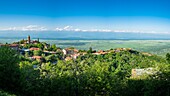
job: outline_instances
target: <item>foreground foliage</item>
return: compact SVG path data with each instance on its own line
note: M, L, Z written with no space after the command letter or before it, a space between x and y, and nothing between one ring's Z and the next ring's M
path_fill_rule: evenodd
M0 96L17 96L13 94L10 94L6 92L0 90Z
M0 88L6 91L12 92L16 92L16 91L20 90L20 78L19 80L20 76L20 71L18 63L19 61L19 57L16 51L12 50L8 47L1 47L0 50Z
M0 66L2 76L1 80L0 85L1 83L1 90L6 90L14 93L20 96L61 96L96 96L94 95L103 96L146 96L169 96L170 90L170 64L163 58L154 55L150 56L146 55L136 51L127 51L113 52L103 55L94 55L89 52L88 54L80 56L76 59L68 61L61 60L60 58L56 57L57 61L55 64L47 61L46 63L34 62L27 60L22 60L18 63L17 55L9 55L16 52L8 48L0 48L0 55L4 52L8 55L2 55ZM155 68L158 72L152 75L147 75L143 77L139 78L131 78L131 68L147 68L149 67ZM4 70L4 65L7 70L9 71ZM12 58L14 59L9 60L8 58ZM32 67L36 65L38 67ZM7 74L11 74L10 76ZM16 65L19 64L19 66ZM9 57L8 56L13 56Z

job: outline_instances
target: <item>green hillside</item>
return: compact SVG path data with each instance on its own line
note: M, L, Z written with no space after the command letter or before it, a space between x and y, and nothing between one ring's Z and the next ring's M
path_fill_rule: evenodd
M47 49L57 52L56 55L50 55L46 56L42 54L38 54L45 59L42 61L36 60L32 61L27 57L28 53L24 56L19 54L13 50L7 47L0 47L0 75L1 77L0 82L1 90L16 94L19 96L145 96L169 96L170 90L170 65L168 62L169 58L167 55L167 61L165 58L154 55L148 53L144 53L128 48L118 48L110 50L103 51L97 52L91 49L87 50L79 50L79 56L75 59L64 60L65 56L70 56L70 54L64 55L61 51L61 49L57 49L53 45L52 47ZM149 68L154 70L144 72L139 74L135 73L139 76L132 76L132 69L140 70L144 70ZM37 54L36 50L33 54Z

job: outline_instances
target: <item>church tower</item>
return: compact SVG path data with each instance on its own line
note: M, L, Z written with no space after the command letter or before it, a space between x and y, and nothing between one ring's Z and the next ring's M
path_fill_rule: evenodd
M30 34L28 37L28 43L30 44L31 43Z

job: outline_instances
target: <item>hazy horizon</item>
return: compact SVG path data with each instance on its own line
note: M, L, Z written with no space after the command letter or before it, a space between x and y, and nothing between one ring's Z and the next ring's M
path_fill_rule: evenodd
M65 31L61 32L51 31L45 31L41 32L27 31L21 32L23 31L14 31L16 32L10 31L0 31L0 38L3 39L27 39L27 36L30 35L32 39L41 38L39 39L54 40L170 40L170 34L151 33L147 33L133 32L83 32Z

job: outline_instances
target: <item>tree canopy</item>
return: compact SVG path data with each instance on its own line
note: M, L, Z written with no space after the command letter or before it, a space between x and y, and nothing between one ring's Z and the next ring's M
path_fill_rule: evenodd
M0 47L0 88L4 90L16 91L20 87L19 85L20 81L19 77L20 78L19 60L19 56L17 52L14 50L8 47Z

